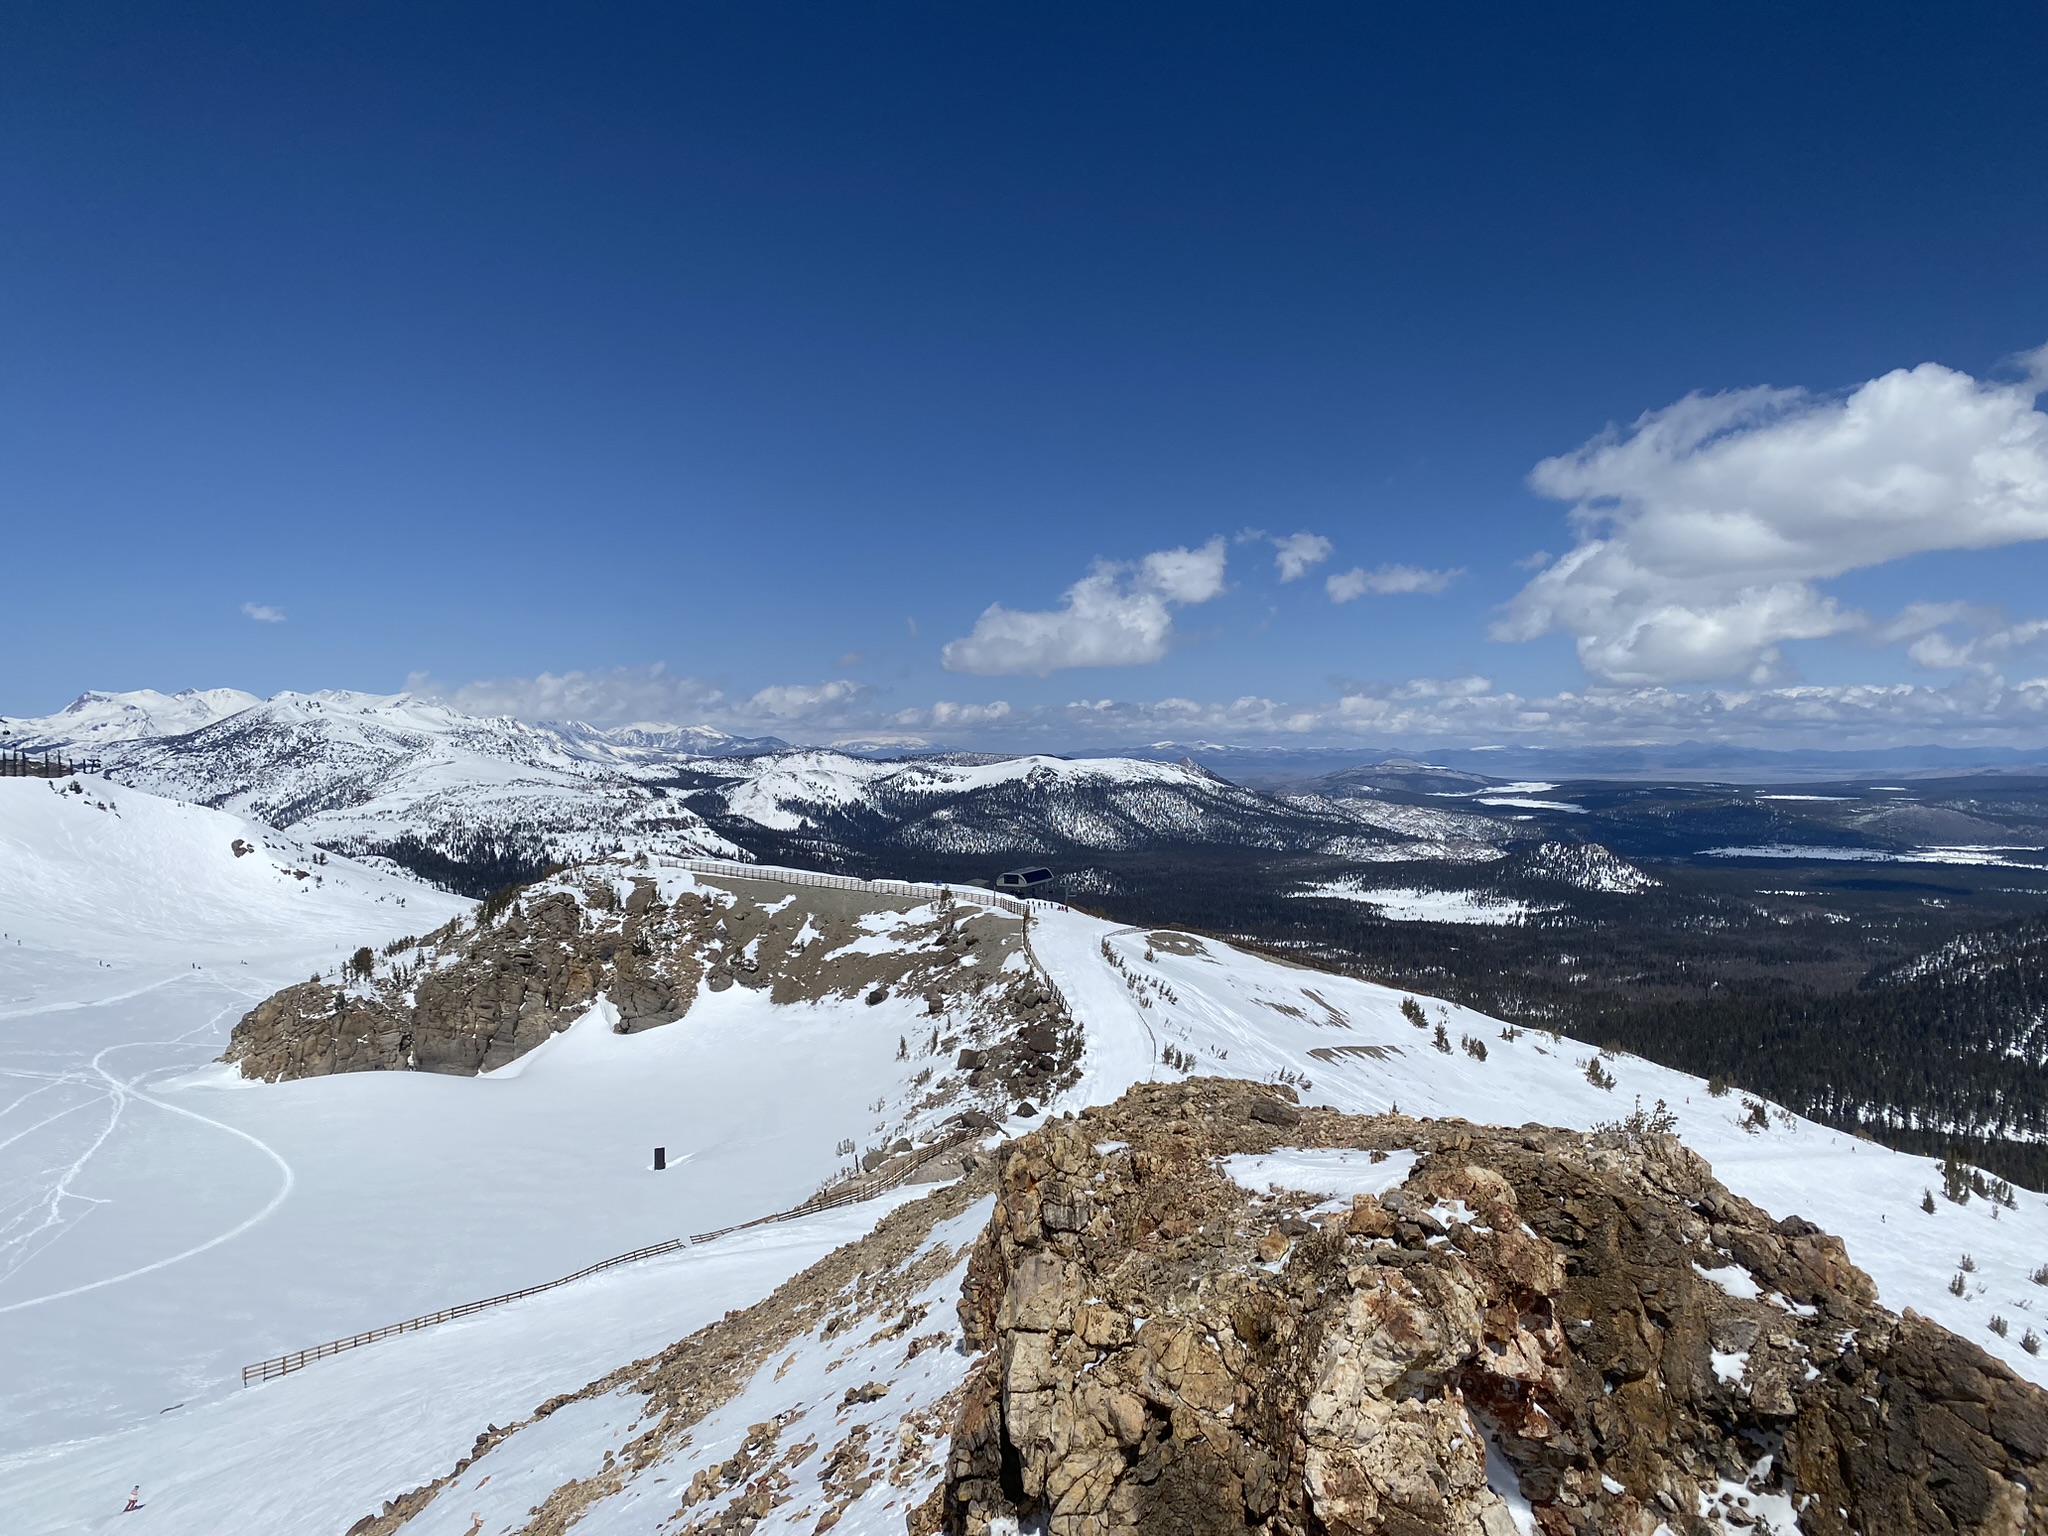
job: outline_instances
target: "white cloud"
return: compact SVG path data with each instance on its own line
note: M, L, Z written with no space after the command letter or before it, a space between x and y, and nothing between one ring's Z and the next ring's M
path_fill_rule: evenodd
M1879 644L1890 645L1917 637L1944 626L1967 620L1985 621L1993 616L1991 611L1963 602L1916 602L1908 605L1890 620L1870 631L1870 638Z
M1313 567L1329 557L1335 547L1328 538L1306 531L1283 537L1274 537L1275 558L1280 580L1284 583L1300 579Z
M1734 690L1600 687L1533 697L1495 691L1484 677L1421 678L1399 683L1347 687L1335 701L1298 705L1256 696L1206 703L1176 698L1151 702L1085 700L1012 720L1012 740L1039 735L1054 744L1200 738L1230 742L1277 738L1373 744L1523 742L1533 745L1637 744L1701 739L1768 747L1837 748L1910 744L2048 746L2048 676L2016 683L1973 674L1941 688L1922 684L1819 686Z
M1932 363L1883 375L1836 399L1768 387L1687 398L1535 467L1529 482L1540 494L1572 503L1576 547L1535 576L1510 604L1495 638L1524 641L1557 630L1572 636L1586 670L1610 682L1660 684L1743 678L1765 682L1780 668L1783 642L1839 634L1868 622L1813 585L1846 572L1936 550L1980 549L2048 537L2048 418L2032 407L2038 385L1996 386Z
M1048 611L1018 611L994 603L980 615L971 633L942 647L942 662L948 670L979 675L1046 675L1065 668L1137 665L1156 661L1166 656L1173 638L1172 608L1208 602L1223 591L1226 557L1225 540L1216 538L1195 549L1177 548L1150 553L1134 567L1101 561L1064 593L1061 607Z
M2037 394L2048 390L2048 343L2018 354L2010 362L2016 366Z
M245 602L240 610L250 619L265 623L284 623L287 617L282 609L273 605Z
M451 688L420 672L407 677L408 692L439 699L465 712L485 716L507 716L532 721L559 720L605 725L630 722L697 723L722 710L726 699L717 687L696 678L671 674L661 662L644 667L622 667L594 672L575 670L524 677L477 680Z
M1010 704L1000 700L984 705L962 704L941 700L927 707L903 709L890 716L890 723L897 726L915 728L971 728L998 724L1010 718L1013 712Z
M2015 655L2048 644L2048 619L2039 619L1984 630L1979 634L1958 639L1936 624L1928 624L1908 648L1907 655L1917 664L1931 670L1970 669L1989 675L2008 663Z
M2014 684L1972 677L1944 688L1910 684L1788 687L1752 690L1678 690L1660 687L1587 689L1534 698L1495 692L1422 698L1406 697L1400 689L1352 693L1341 700L1337 711L1357 733L1388 739L1523 740L1536 744L1673 742L1691 738L1779 747L1841 747L1937 741L1946 744L2039 744L2048 734L2048 677Z
M475 681L449 688L420 673L407 678L407 691L442 700L465 712L487 716L506 715L530 721L580 721L599 726L638 722L711 725L740 733L807 727L830 728L861 720L872 690L853 680L839 679L816 684L787 684L765 687L742 699L732 699L707 680L671 673L661 662L644 667L624 667L592 672L577 671Z
M854 708L872 693L866 685L846 679L838 679L815 685L775 685L759 690L738 707L737 714L741 719L776 725L845 724Z
M1331 602L1342 604L1368 594L1440 593L1458 576L1463 574L1463 569L1435 570L1399 564L1387 564L1373 569L1355 568L1329 576L1324 584Z
M1057 751L1160 739L1237 741L1280 740L1401 744L1521 741L1541 745L1675 742L1690 738L1770 746L1844 747L1921 743L2048 747L2048 676L2010 682L1982 664L2048 644L2048 620L2031 620L1950 643L1973 647L1959 662L1933 657L1959 674L1947 683L1722 689L1599 686L1532 697L1495 689L1487 678L1471 675L1338 685L1336 698L1294 703L1251 694L1210 702L1175 696L1144 702L1104 698L1020 709L1003 700L971 705L947 700L888 710L867 687L848 680L772 687L732 700L711 684L654 666L481 682L447 690L416 674L408 688L478 714L508 714L528 720L579 719L602 725L641 721L711 725L740 734L778 734L794 740L824 741L856 732L864 742L898 738L907 748L924 744L927 730L942 744ZM1937 623L1917 630L1919 638L1943 635Z

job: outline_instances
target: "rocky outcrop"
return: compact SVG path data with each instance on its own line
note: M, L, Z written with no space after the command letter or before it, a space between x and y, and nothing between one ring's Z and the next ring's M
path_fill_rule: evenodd
M225 1056L246 1076L270 1081L363 1070L485 1071L513 1061L581 1017L602 994L615 1007L621 1034L656 1027L683 1017L700 996L739 986L763 992L780 1005L835 998L914 998L932 1027L931 1049L974 1053L971 1086L992 1105L1042 1095L1071 1080L1079 1033L1029 958L1020 919L975 906L789 885L765 879L661 878L624 863L568 871L424 938L402 944L341 979L304 982L265 1000L239 1021Z
M1468 1536L1753 1533L2018 1533L2048 1529L2048 1398L1973 1346L1916 1316L1886 1313L1837 1240L1794 1216L1778 1221L1724 1189L1697 1155L1640 1123L1588 1137L1531 1125L1515 1130L1296 1109L1285 1090L1205 1080L1135 1088L1114 1106L1048 1125L1007 1152L993 1217L970 1262L960 1310L967 1348L986 1352L963 1395L943 1483L911 1519L911 1531L981 1533L1041 1525L1053 1536L1262 1532L1267 1536ZM1258 1192L1234 1181L1225 1158L1282 1148L1355 1148L1414 1165L1384 1192L1331 1202L1319 1190Z

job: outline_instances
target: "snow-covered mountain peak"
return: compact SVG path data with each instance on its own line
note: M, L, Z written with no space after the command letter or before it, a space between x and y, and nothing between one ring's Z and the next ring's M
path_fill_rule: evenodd
M274 726L319 725L339 732L360 731L364 740L415 737L422 748L453 741L471 750L546 766L569 766L574 760L553 731L505 716L473 716L441 701L404 692L382 695L350 690L325 690L313 692L282 691L248 711L251 726L259 720Z
M108 744L184 734L262 702L256 695L232 688L188 689L170 695L150 688L117 692L87 691L54 715L32 718L0 719L0 743L10 747L60 746L87 751Z
M408 852L414 867L436 872L505 865L491 884L544 861L574 862L626 846L682 855L744 856L681 804L585 751L573 750L556 732L505 717L479 718L417 695L332 692L282 694L185 736L131 743L110 769L123 780L162 794L241 812L349 853Z

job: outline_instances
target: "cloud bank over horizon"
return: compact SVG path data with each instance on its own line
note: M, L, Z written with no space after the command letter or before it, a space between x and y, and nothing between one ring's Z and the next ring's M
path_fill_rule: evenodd
M415 675L408 690L476 714L505 715L536 722L574 720L605 728L627 724L706 725L738 735L776 735L803 745L855 738L1015 750L1092 749L1195 736L1248 744L1467 746L1493 743L1635 745L1702 739L1749 746L1799 748L1911 745L2028 746L2048 743L2048 676L2014 683L1974 670L1949 682L1705 689L1596 686L1547 694L1522 694L1475 675L1344 685L1333 699L1297 702L1250 694L1227 700L1093 698L1022 707L1005 700L896 705L877 690L847 680L771 687L732 698L708 682L653 667L597 674L567 673L446 688Z

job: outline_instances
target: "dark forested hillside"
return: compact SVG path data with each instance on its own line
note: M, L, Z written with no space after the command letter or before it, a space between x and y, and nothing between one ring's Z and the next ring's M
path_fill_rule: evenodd
M2034 916L1953 942L1925 959L1890 968L1849 991L1782 997L1728 996L1648 1008L1615 1007L1581 1023L1581 1031L1684 1070L1725 1078L1824 1122L1863 1131L1904 1150L1933 1153L1957 1149L1973 1162L2037 1189L2048 1188L2048 917Z

